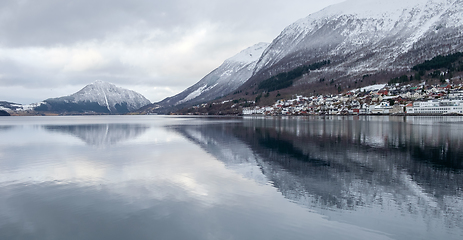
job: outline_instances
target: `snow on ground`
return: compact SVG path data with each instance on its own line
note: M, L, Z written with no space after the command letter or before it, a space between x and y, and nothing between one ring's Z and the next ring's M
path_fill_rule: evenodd
M34 103L23 105L22 106L22 110L26 111L28 110L32 110L37 107L41 105L41 104L45 104L45 102L40 102L38 103Z
M177 104L181 104L182 103L190 100L195 98L199 96L207 86L208 85L205 85L201 87L192 92L186 97L182 100L177 103Z
M186 102L195 98L199 96L203 93L210 90L219 84L217 83L213 85L207 88L206 89L207 85L205 85L199 88L192 92L186 97L182 100L178 102L177 103L176 105Z
M361 88L360 89L361 92L366 91L366 92L371 91L377 91L385 87L388 84L375 84L377 85L372 85ZM358 89L354 90L352 91L357 91Z

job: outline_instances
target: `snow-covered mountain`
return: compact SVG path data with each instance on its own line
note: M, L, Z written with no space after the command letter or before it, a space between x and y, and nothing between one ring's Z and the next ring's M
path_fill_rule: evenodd
M392 0L388 1L378 0L346 0L346 1L326 8L297 21L284 29L278 37L269 45L262 43L247 49L236 56L227 60L219 67L192 86L181 93L153 105L151 109L165 109L174 110L213 100L234 92L259 93L258 84L262 81L283 72L287 72L297 67L329 60L330 64L303 76L293 82L293 88L285 90L287 95L295 91L299 93L313 92L316 83L323 79L332 79L340 86L348 85L369 76L375 75L374 79L368 79L370 85L372 81L386 81L393 77L406 73L413 66L438 55L444 55L457 52L463 52L463 0ZM338 89L335 84L331 89ZM237 94L238 98L244 96Z
M226 95L234 91L250 78L262 53L267 47L269 43L259 43L242 51L236 55L224 61L224 63L203 78L195 84L182 92L172 97L167 98L160 102L155 104L157 107L162 108L189 106L200 103L209 101Z
M446 54L458 51L463 51L463 0L391 0L387 1L379 0L348 0L339 4L333 5L298 21L287 27L271 44L264 52L256 65L253 78L257 81L267 78L279 72L286 71L298 66L330 58L332 64L323 70L327 78L336 78L353 79L364 74L377 73L383 71L395 72L409 70L411 66L440 54ZM321 76L313 74L313 80L310 75L301 81L308 83L317 79Z
M146 105L150 104L150 101L140 94L134 91L118 87L113 84L98 80L93 83L86 86L79 91L69 96L57 98L51 98L46 100L38 107L34 110L41 111L64 112L82 112L108 113L112 114L125 113L136 110Z

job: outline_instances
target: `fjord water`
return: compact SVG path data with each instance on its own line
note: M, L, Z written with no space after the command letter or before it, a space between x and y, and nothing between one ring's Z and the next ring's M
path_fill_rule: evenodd
M75 117L0 117L0 239L463 239L463 117L344 117L206 118L151 116L79 116Z

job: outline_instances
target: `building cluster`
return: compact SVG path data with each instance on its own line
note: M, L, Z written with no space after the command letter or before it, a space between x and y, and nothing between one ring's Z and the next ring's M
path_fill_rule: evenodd
M417 85L399 85L389 86L384 84L371 86L336 95L320 95L308 97L302 96L297 96L287 100L279 100L271 106L252 106L243 108L242 115L252 115L256 114L271 115L351 115L383 114L388 115L412 114L416 115L425 114L463 114L463 86L448 83L441 85L426 85L424 82Z

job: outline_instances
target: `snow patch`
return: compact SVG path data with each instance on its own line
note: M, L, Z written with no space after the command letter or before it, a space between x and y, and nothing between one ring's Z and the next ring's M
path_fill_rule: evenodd
M44 102L40 102L38 103L34 103L23 105L22 106L22 110L24 111L28 111L28 110L30 111L39 106L43 104L47 104Z
M176 105L189 101L199 96L203 93L208 91L212 89L218 85L218 83L215 84L207 88L206 89L207 85L205 85L199 88L192 92L186 97L182 100L178 102L177 103Z
M201 87L192 92L188 95L182 100L177 103L176 105L177 105L190 100L195 98L199 96L207 86L208 85L205 85Z
M361 92L366 91L366 92L371 91L377 91L382 89L388 85L386 84L375 84L377 85L372 85L361 88L360 89ZM358 91L356 90L358 89L354 90L352 91Z

